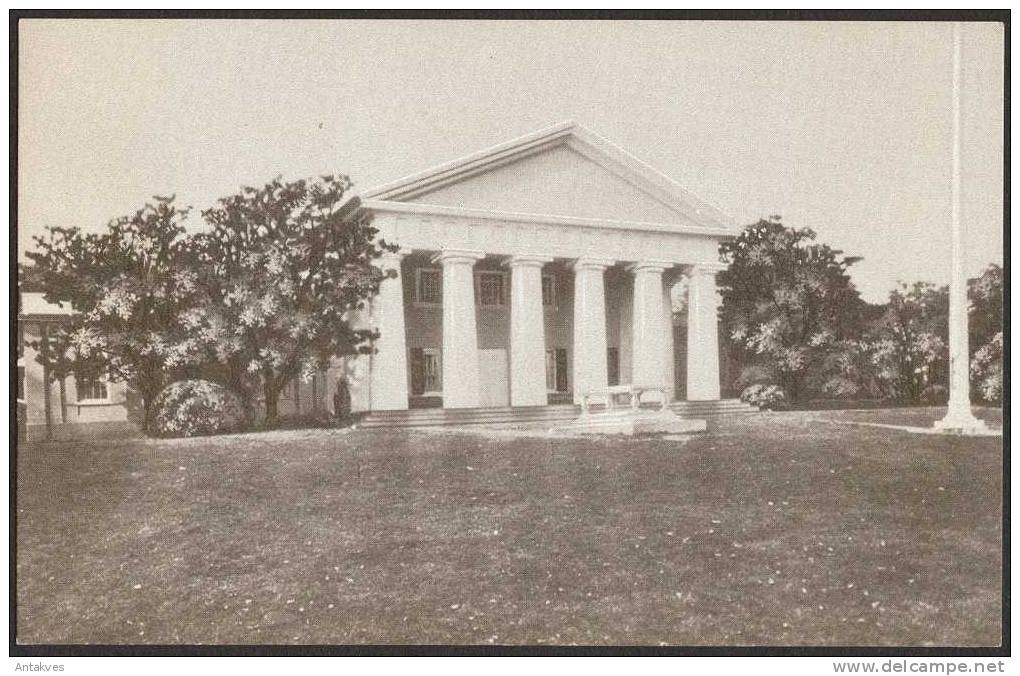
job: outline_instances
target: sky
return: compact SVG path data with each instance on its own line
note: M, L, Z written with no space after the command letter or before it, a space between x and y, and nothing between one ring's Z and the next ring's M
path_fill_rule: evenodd
M30 20L19 23L19 254L32 246L31 237L54 225L99 229L112 218L133 212L153 195L176 194L180 203L196 207L189 225L199 228L198 212L244 185L337 172L350 175L359 190L371 187L572 118L659 170L744 224L778 213L787 225L815 229L819 239L863 260L852 268L852 278L866 300L880 302L899 280L948 283L950 260L951 110L952 43L950 23L694 22L211 21ZM1003 257L1003 30L1001 25L971 23L963 27L962 214L967 234L966 271L973 276Z

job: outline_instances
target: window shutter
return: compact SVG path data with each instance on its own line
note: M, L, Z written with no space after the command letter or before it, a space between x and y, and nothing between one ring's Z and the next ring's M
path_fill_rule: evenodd
M425 377L424 354L423 348L411 348L410 352L411 360L411 395L420 395L424 393L425 389Z
M556 348L556 388L558 392L566 392L568 388L567 375L567 351L563 348Z

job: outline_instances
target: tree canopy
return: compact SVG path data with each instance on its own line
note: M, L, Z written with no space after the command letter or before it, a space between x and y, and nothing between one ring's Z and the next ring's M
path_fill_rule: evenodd
M364 308L366 300L375 295L387 274L372 263L385 251L396 248L376 238L377 231L371 224L371 214L362 208L358 199L347 197L352 182L345 176L324 176L316 180L285 182L278 178L260 187L244 187L239 193L221 199L216 206L202 213L212 230L195 236L195 246L202 271L203 303L180 318L212 362L223 366L227 382L246 399L250 399L252 382L262 389L269 425L276 419L278 394L288 382L326 368L333 357L371 351L370 341L377 335L373 330L352 328L349 312Z
M773 381L783 386L793 401L804 395L806 382L812 371L820 368L826 357L840 341L859 333L864 305L846 270L857 260L816 241L816 233L808 228L797 229L784 226L777 215L746 227L739 236L720 245L720 257L730 265L718 277L722 298L722 323L742 363L753 365L770 374Z
M131 215L110 221L102 232L87 233L76 227L50 227L47 237L35 237L37 250L26 254L34 264L34 276L48 302L69 304L74 313L70 322L50 338L49 350L56 378L71 371L96 373L107 370L112 379L127 382L142 398L147 420L151 402L184 361L178 317L194 303L197 274L189 264L188 240L182 224L190 209L177 207L172 197L158 197Z

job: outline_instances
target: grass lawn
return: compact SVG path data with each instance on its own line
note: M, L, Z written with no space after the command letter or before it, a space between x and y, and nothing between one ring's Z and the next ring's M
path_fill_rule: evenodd
M939 412L931 411L795 412L725 419L687 442L652 438L592 439L491 438L483 435L391 430L286 432L178 441L135 440L22 444L18 464L18 641L24 643L302 643L809 645L996 645L1000 642L1001 439L914 435L889 429L831 424L833 418L916 424L921 413L933 421Z

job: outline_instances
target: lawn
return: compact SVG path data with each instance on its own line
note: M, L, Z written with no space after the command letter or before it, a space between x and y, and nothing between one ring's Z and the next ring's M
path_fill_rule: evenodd
M284 432L179 441L134 440L21 445L18 464L18 640L22 643L301 643L808 645L996 645L1000 642L1001 439L914 435L889 429L831 424L834 418L914 424L939 412L796 412L724 419L686 442L659 438L550 439L402 430Z

